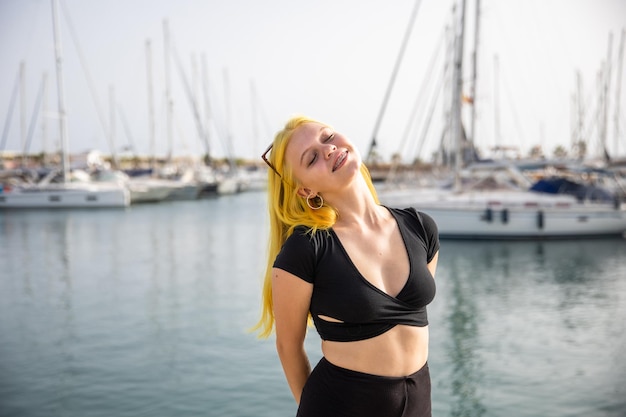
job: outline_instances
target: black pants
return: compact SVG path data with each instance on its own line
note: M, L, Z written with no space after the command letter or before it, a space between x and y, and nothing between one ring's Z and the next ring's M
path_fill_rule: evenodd
M303 390L297 417L431 417L431 386L429 370L427 364L414 374L404 377L389 377L367 374L339 367L322 358L310 375Z

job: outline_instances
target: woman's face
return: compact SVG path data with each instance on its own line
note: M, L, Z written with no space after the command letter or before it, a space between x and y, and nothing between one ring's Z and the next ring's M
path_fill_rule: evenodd
M314 194L338 191L351 184L356 174L360 173L361 158L358 152L346 137L324 125L316 123L305 123L295 130L286 149L285 158L287 163L291 168L297 180Z

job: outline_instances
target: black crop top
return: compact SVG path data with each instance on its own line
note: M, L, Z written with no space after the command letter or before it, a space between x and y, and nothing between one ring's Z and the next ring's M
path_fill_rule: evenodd
M437 226L431 217L412 208L404 209L389 208L397 223L408 254L410 270L406 284L396 297L392 297L373 285L362 276L353 263L333 230L308 233L306 227L298 227L286 241L272 266L293 274L307 282L314 284L310 307L310 312L320 337L324 340L344 342L362 340L377 336L400 324L422 327L428 324L426 306L433 300L435 293L435 282L427 266L439 249ZM320 315L334 318L343 322L333 322L322 319Z

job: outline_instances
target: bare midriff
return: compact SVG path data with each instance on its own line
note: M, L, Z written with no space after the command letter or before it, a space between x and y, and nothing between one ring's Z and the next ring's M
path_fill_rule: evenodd
M388 331L376 337L359 341L347 342L322 341L322 351L326 359L336 366L364 373L383 376L398 377L411 375L423 367L428 358L428 346L429 338L428 327L421 327L402 325L397 325Z

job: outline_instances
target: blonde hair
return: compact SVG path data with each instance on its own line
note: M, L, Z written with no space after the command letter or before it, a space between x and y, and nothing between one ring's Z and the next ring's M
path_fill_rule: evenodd
M267 184L270 227L267 263L262 293L262 311L260 321L254 326L253 331L259 331L259 337L266 338L272 333L274 326L274 319L272 295L272 270L274 261L286 239L291 235L297 226L306 226L311 234L321 230L327 230L333 226L337 219L337 211L325 202L320 209L313 210L308 207L305 199L298 195L299 185L288 165L284 159L287 146L296 129L306 123L315 123L327 125L311 118L304 116L296 116L287 121L283 129L276 134L271 152L268 159L282 178L270 168L268 172L268 179ZM363 163L360 170L363 177L377 204L378 198L368 170Z

